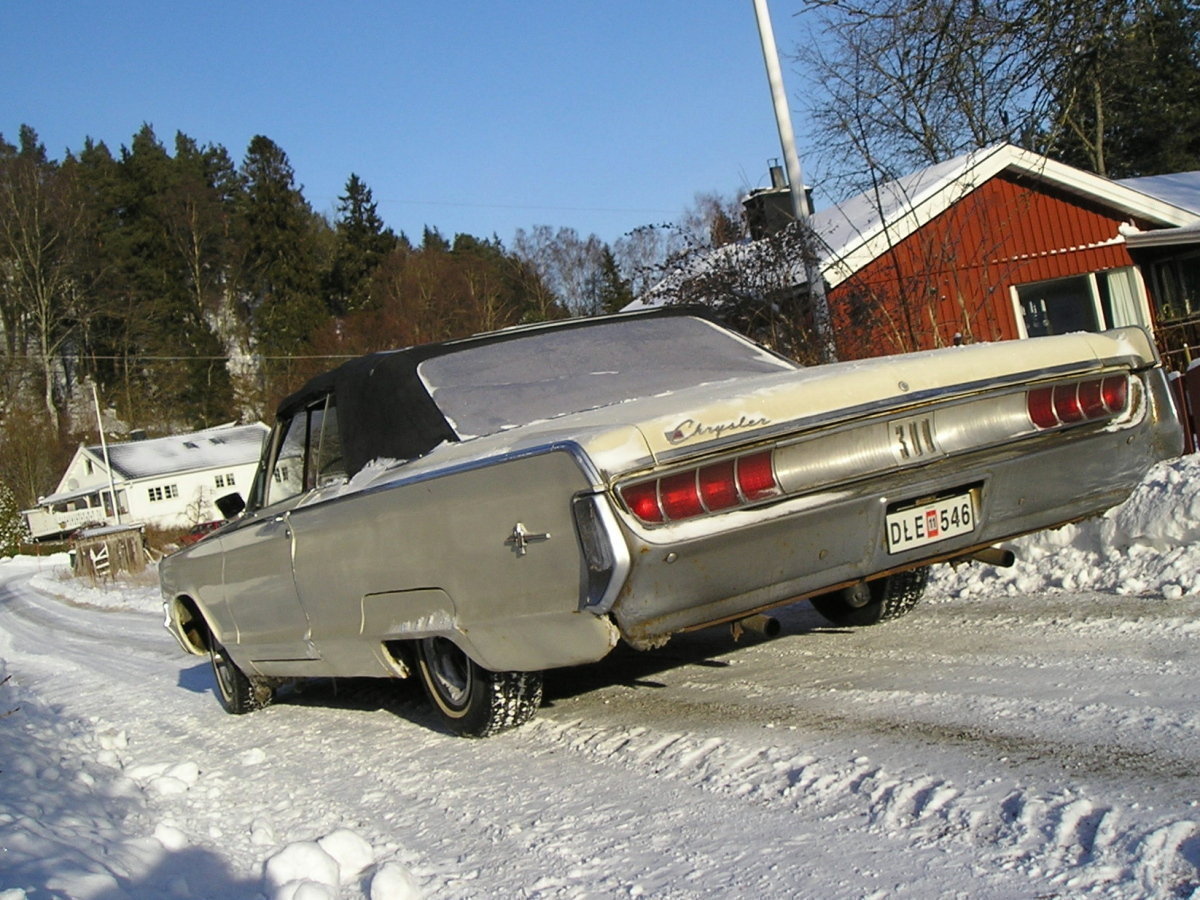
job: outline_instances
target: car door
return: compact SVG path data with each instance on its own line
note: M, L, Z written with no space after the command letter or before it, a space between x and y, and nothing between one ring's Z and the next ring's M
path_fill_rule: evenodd
M317 403L276 424L264 466L260 468L248 511L239 527L220 536L224 557L224 580L229 609L236 625L239 645L263 674L294 674L271 664L320 658L311 640L309 616L301 604L294 576L294 536L289 517L306 496L306 465L310 430L324 407Z

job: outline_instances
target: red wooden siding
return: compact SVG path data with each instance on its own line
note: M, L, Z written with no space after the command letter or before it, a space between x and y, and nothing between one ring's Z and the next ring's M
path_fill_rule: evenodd
M1039 186L1024 185L1002 175L988 181L831 291L830 298L840 358L846 359L949 345L957 331L966 342L1011 339L1019 336L1009 288L1013 285L1132 265L1124 243L1116 241L1122 217Z

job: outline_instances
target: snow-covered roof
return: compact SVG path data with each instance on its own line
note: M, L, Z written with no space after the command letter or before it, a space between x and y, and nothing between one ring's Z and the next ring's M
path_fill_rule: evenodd
M1200 244L1200 171L1178 173L1126 179L1119 182L1142 192L1190 210L1193 214L1193 219L1190 223L1171 228L1144 231L1128 226L1122 228L1122 233L1128 245L1132 248L1156 246L1191 245Z
M1191 211L1200 217L1200 171L1184 172L1117 180L1118 183Z
M246 425L225 425L187 434L107 445L107 452L114 474L126 480L145 478L254 462L259 458L263 439L269 429L262 422ZM104 449L98 444L86 448L87 452L103 462Z

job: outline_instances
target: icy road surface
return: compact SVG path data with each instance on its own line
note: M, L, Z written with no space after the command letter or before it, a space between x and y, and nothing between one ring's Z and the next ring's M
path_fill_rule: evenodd
M1033 563L1002 574L983 566L940 575L928 600L897 623L853 632L827 628L805 603L781 610L782 637L734 643L722 628L689 635L652 654L621 650L595 666L550 673L545 706L527 727L479 742L441 734L415 683L309 683L265 711L235 718L220 711L206 661L182 655L162 628L153 586L132 584L102 593L67 579L63 558L0 562L0 656L12 681L0 688L0 727L0 900L144 897L270 898L529 897L1200 897L1200 598L1194 482L1200 466L1191 459L1158 470L1123 517L1053 535L1023 548Z

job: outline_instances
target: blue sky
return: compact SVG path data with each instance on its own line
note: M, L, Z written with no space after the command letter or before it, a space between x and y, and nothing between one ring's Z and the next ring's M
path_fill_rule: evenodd
M611 241L636 225L673 220L702 191L729 194L768 184L768 161L781 156L751 0L509 0L505 2L332 2L112 0L4 0L0 8L0 133L14 141L20 124L31 124L56 159L89 136L116 151L147 121L168 148L179 129L203 143L222 143L239 163L252 136L264 133L286 150L307 199L320 211L331 213L351 171L367 182L388 225L417 239L426 223L451 236L460 231L510 242L517 227L569 226ZM797 77L786 58L801 36L792 5L777 0L770 7L798 131Z

